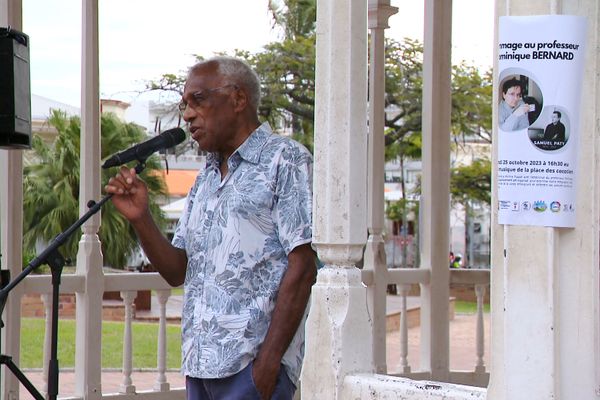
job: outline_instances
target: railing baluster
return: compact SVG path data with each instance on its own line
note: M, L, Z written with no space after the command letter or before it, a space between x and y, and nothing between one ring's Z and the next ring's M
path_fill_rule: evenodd
M164 392L169 391L170 386L166 379L166 356L167 352L166 323L166 304L171 294L171 289L166 290L157 290L156 293L160 311L159 320L158 342L157 357L157 364L158 372L157 379L154 385L154 390Z
M401 298L400 332L400 373L406 374L411 372L411 368L407 360L408 352L408 334L407 311L407 297L410 290L411 286L407 284L402 284L398 286Z
M486 289L486 285L482 284L475 284L475 291L477 299L477 317L476 340L477 362L476 361L475 372L478 373L485 373L486 370L483 357L484 355L484 314L483 307L484 297Z
M167 398L185 398L185 389L179 387L182 383L179 377L169 379L167 372L167 333L168 301L171 297L171 287L157 274L120 273L107 275L108 279L98 287L84 286L87 280L75 275L64 276L62 290L76 298L76 364L73 390L69 389L60 377L60 392L74 400L86 398L98 399L103 398L100 344L103 318L111 319L111 304L102 302L103 291L120 292L124 308L123 341L123 350L122 373L117 382L107 382L109 397L130 397L134 395L140 399L156 397ZM158 317L157 360L156 368L143 375L141 382L134 382L133 375L133 326L136 316L134 302L139 290L156 290L156 298L153 297L152 312L139 314L150 314ZM48 391L48 362L50 357L52 298L52 293L42 294L47 288L50 281L49 277L35 275L26 278L28 284L24 294L40 296L32 305L35 317L44 319L45 331L43 341L43 358L42 371L30 373L37 389L44 397ZM150 392L139 390L145 387L144 382L152 388ZM17 398L12 389L6 398ZM97 313L105 305L106 315ZM9 387L3 383L2 390L6 392ZM84 321L90 314L94 317ZM87 335L81 335L82 331L87 331ZM92 281L97 283L103 279ZM13 375L8 372L7 377Z
M137 295L137 291L122 291L120 293L124 303L125 309L124 337L123 350L123 381L120 387L120 393L130 394L135 393L135 385L132 384L131 373L132 375L132 330L133 308L133 304L134 300Z
M43 358L43 380L42 393L47 394L48 392L48 371L51 349L51 335L52 307L52 295L49 293L45 293L40 295L44 307L45 329L44 337Z

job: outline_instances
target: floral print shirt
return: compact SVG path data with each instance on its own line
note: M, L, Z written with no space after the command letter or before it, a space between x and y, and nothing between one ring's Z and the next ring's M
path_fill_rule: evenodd
M312 184L312 156L305 148L293 140L273 134L266 123L255 130L251 135L228 159L228 174L221 180L218 155L209 153L206 169L200 173L188 195L185 208L174 235L173 245L186 251L188 259L184 288L184 298L182 316L182 374L198 378L220 378L230 376L240 371L254 359L267 333L282 277L287 269L289 253L297 246L311 242ZM304 318L283 358L282 362L292 382L297 384L303 359L305 313Z

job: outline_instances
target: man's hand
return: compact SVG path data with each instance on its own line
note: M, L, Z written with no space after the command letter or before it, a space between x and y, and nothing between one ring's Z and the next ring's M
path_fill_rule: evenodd
M280 360L265 360L258 358L254 360L252 368L252 377L255 385L260 395L262 400L270 400L275 389L280 368Z
M529 112L530 110L530 105L528 104L524 104L520 106L514 111L514 115L519 116L523 115Z
M316 272L316 259L310 244L305 244L297 247L288 255L288 268L282 279L272 319L265 339L254 361L252 375L256 386L260 393L263 400L270 400L276 385L282 358L294 336L303 317L310 296L311 288L315 280Z
M145 183L138 178L134 168L129 169L125 166L121 166L119 171L116 176L110 179L105 189L106 193L114 194L111 199L117 210L126 218L130 221L136 221L148 215L148 191Z
M141 245L152 264L165 280L173 286L179 286L184 282L187 265L187 255L185 251L174 247L163 235L154 222L148 208L148 190L146 184L138 178L135 170L122 166L116 176L110 179L105 189L106 193L114 194L111 199L116 208L132 225L137 235Z

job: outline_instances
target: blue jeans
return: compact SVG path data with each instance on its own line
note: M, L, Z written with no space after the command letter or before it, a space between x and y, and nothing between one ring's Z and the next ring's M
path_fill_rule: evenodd
M187 400L261 400L260 395L253 381L252 374L252 362L249 365L235 375L229 377L216 379L203 379L186 376L186 386ZM290 380L283 365L281 366L275 389L271 399L274 400L292 400L296 387Z

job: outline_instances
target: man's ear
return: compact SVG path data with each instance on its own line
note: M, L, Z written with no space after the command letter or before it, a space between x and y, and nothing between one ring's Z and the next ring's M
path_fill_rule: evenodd
M248 105L249 101L248 96L246 92L243 88L240 87L235 90L233 95L233 99L234 111L236 112L240 112L244 110Z

